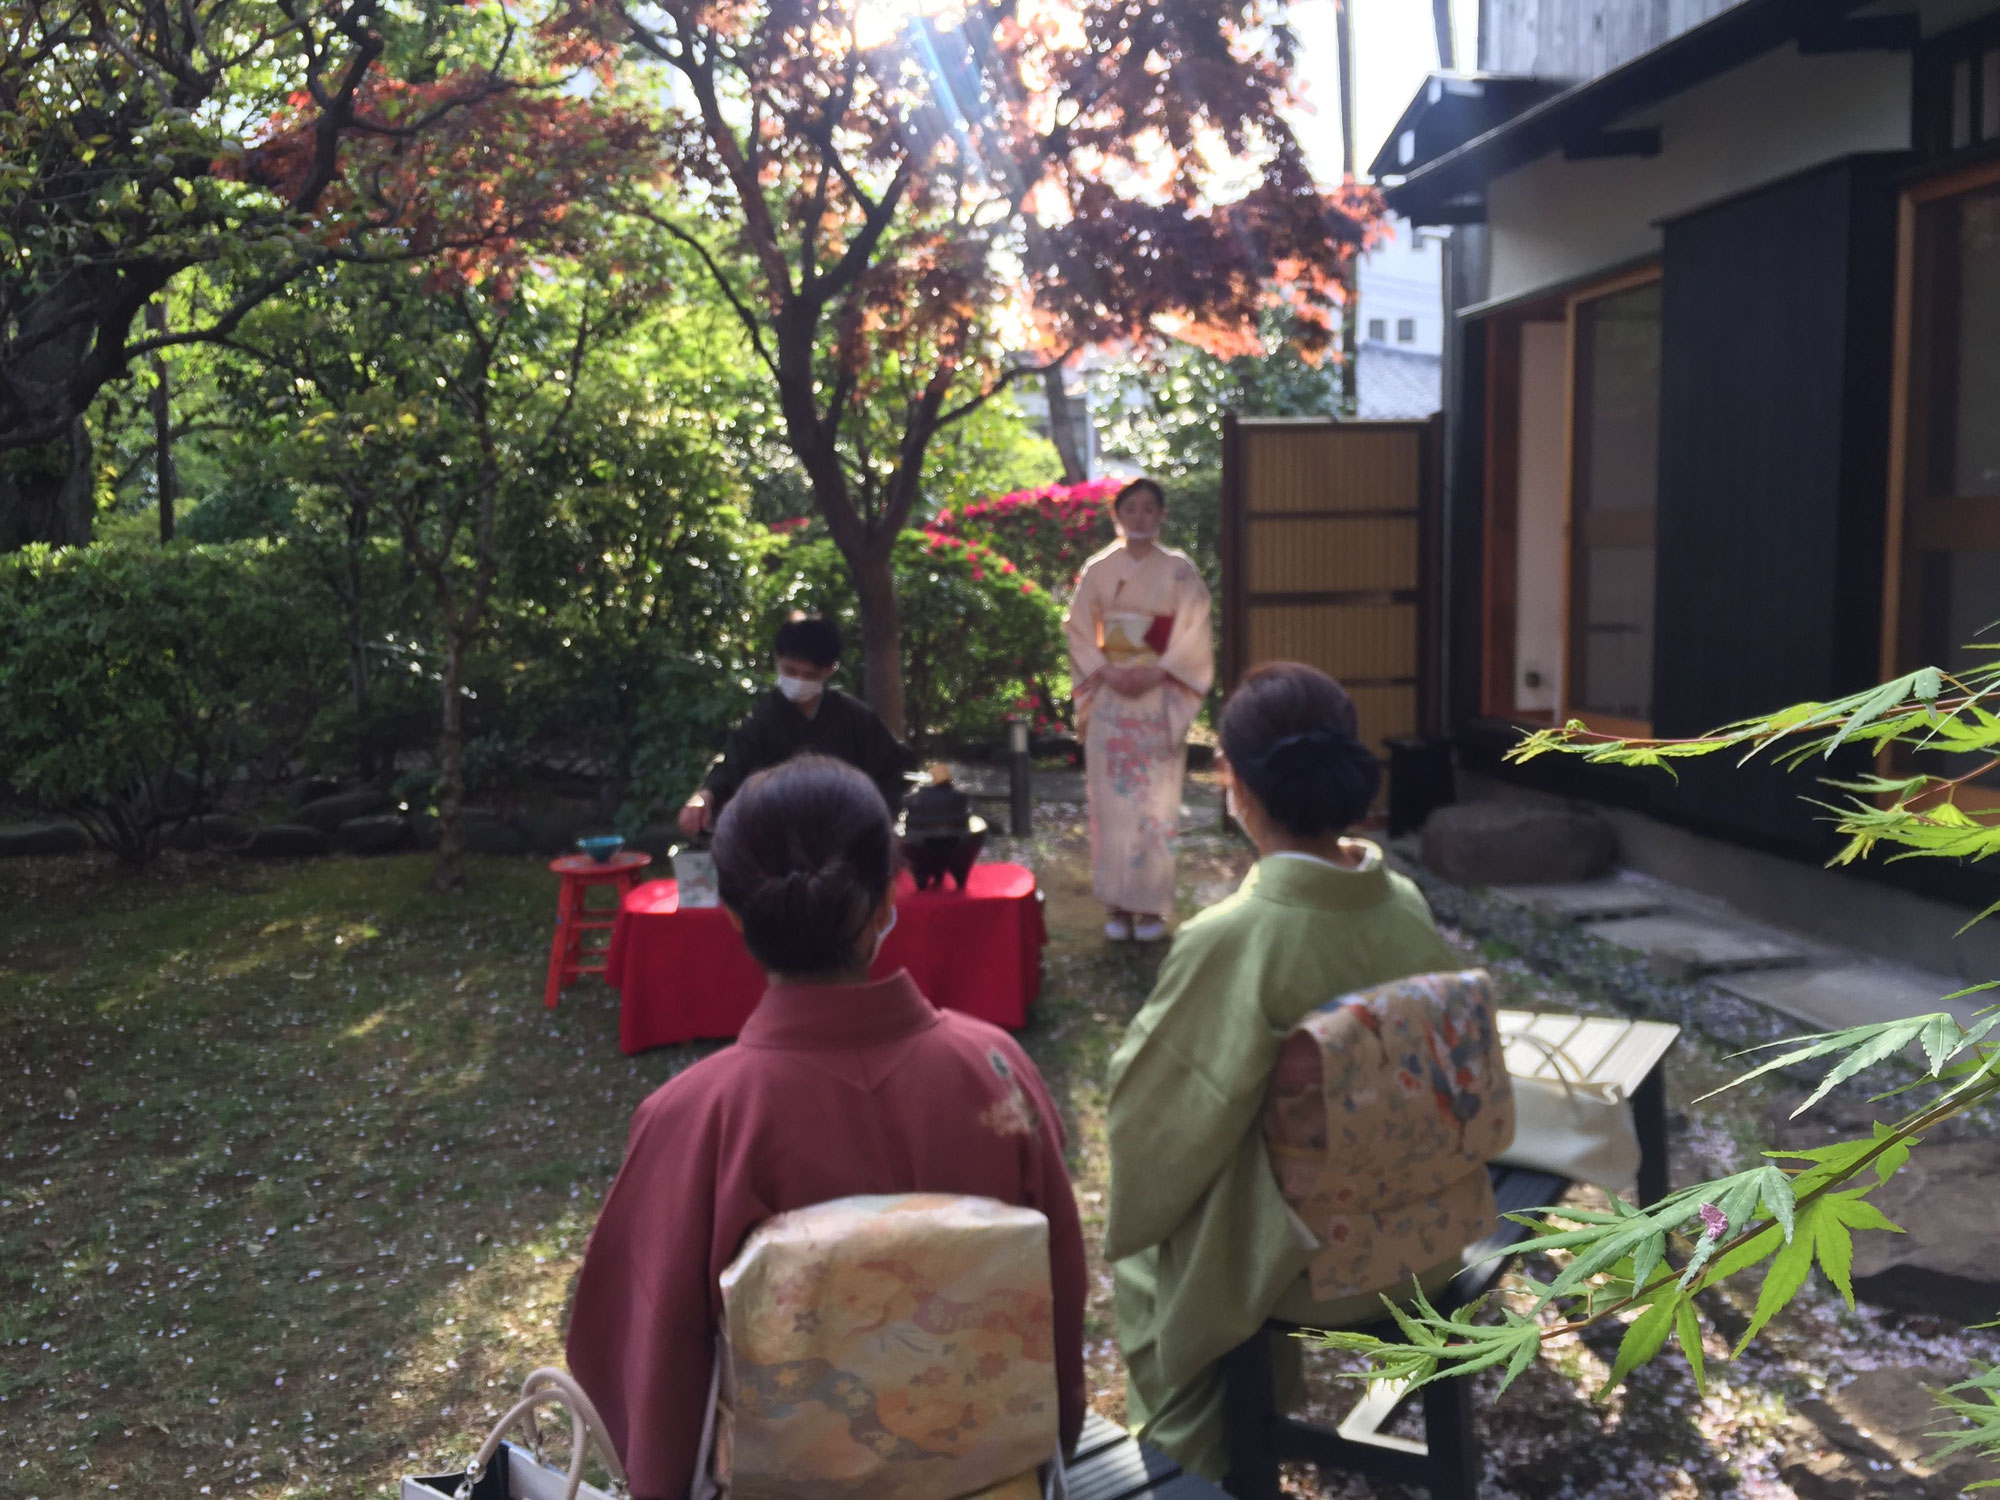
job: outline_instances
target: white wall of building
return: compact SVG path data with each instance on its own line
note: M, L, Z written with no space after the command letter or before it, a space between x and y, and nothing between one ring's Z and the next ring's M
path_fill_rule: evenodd
M1440 235L1434 230L1417 231L1399 218L1391 222L1392 236L1363 255L1357 268L1358 296L1358 337L1361 342L1392 345L1414 353L1440 356L1443 344L1443 312Z
M1539 290L1655 253L1662 247L1661 220L1822 163L1855 153L1908 149L1910 142L1911 67L1906 53L1866 52L1804 55L1789 47L1769 53L1665 102L1619 120L1618 128L1658 125L1663 149L1657 157L1568 161L1555 152L1493 181L1488 188L1492 297L1499 299Z

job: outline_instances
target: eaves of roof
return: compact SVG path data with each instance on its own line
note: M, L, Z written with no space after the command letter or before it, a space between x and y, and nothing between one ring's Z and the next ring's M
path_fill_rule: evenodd
M1413 166L1400 181L1382 186L1390 209L1420 224L1474 222L1484 217L1483 189L1493 179L1559 149L1593 155L1591 144L1621 117L1671 97L1758 56L1807 36L1826 36L1866 0L1739 0L1738 4L1611 71L1558 92L1441 154Z

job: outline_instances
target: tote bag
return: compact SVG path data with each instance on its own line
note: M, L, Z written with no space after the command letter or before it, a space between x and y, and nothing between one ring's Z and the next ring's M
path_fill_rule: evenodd
M603 1500L617 1500L627 1487L624 1472L599 1414L580 1386L566 1372L546 1367L532 1372L524 1382L520 1398L496 1423L467 1469L440 1475L403 1478L399 1500ZM566 1472L543 1460L541 1435L536 1413L547 1405L563 1409L571 1419L570 1463ZM611 1477L615 1495L583 1482L585 1457L594 1449ZM526 1447L505 1440L517 1426L528 1440Z

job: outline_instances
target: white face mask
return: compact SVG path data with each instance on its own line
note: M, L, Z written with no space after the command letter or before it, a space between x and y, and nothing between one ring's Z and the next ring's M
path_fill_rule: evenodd
M899 919L899 908L892 908L890 918L886 925L880 929L876 935L876 939L869 963L871 969L884 943L889 935L895 928Z
M824 687L822 683L792 676L781 672L777 679L777 688L785 698L794 703L805 703L820 696Z
M1160 534L1160 528L1156 526L1149 530L1126 529L1124 534L1127 540L1146 542L1156 540Z
M1225 787L1225 807L1226 813L1230 820L1242 827L1242 821L1234 795L1233 786Z

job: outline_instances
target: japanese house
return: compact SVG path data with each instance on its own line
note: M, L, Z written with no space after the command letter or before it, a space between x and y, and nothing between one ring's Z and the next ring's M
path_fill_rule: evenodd
M1373 169L1393 210L1420 225L1453 225L1447 256L1438 718L1475 790L1535 789L1625 806L1663 823L1801 860L1825 859L1833 836L1801 798L1810 779L1691 763L1680 776L1603 772L1566 758L1511 768L1499 758L1520 727L1577 718L1606 731L1678 737L1803 698L1829 699L1925 663L1957 664L2000 613L2000 0L1483 0L1477 73L1433 76L1409 106ZM1880 867L1957 902L1992 899L2000 872Z

